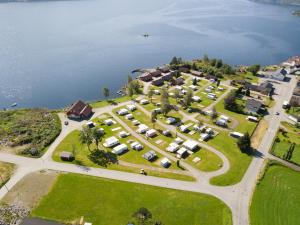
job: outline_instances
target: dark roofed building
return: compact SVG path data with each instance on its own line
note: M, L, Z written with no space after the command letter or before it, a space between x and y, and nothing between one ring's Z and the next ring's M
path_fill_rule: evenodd
M192 70L190 71L192 75L199 77L203 77L204 75L204 73L200 71Z
M170 72L170 68L167 66L162 66L164 67L160 67L157 69L163 73L167 73Z
M88 104L87 104L80 100L79 100L74 103L73 103L69 109L66 114L67 114L68 118L73 119L84 119L89 117L92 113L92 107Z
M177 79L173 80L172 85L183 85L184 83L184 79L182 77L178 77L180 78L175 78Z
M244 85L245 88L251 90L251 91L255 91L265 95L271 95L274 89L272 84L269 82L264 82L259 85L255 85L250 83L251 82L245 82Z
M36 218L26 218L21 225L63 225L55 222L54 222L40 219Z
M157 71L154 71L150 73L152 77L158 77L162 76L162 72L159 70L155 70Z
M261 109L263 105L261 102L253 99L248 99L246 103L246 107L245 108L247 112L253 114L257 114Z
M160 86L164 85L164 80L161 78L154 80L150 83L155 86Z
M140 78L139 79L145 82L148 82L152 80L153 76L152 77L151 73L147 72L145 73L144 73L138 77Z

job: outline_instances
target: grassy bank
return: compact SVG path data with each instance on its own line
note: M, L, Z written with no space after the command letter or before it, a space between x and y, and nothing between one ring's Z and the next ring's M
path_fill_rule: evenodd
M271 164L266 170L264 176L257 186L252 200L250 212L251 225L296 225L300 224L300 185L299 187L300 179L300 173L292 170L286 167L276 164Z
M51 144L59 134L61 130L61 125L60 120L57 114L53 113L49 110L41 109L20 109L18 110L0 111L0 140L6 145L12 147L17 147L24 146L24 149L17 153L29 155L37 157L42 155L47 146Z
M55 185L50 193L43 199L38 207L32 212L32 216L55 220L65 223L69 223L85 215L86 220L98 225L115 225L126 224L132 219L132 215L139 207L146 207L152 212L153 217L165 224L180 225L188 223L190 225L210 225L214 224L223 225L231 225L231 213L228 207L216 198L207 195L180 191L132 183L110 180L71 174L67 175L60 175Z
M0 162L0 188L8 181L10 177L13 173L14 169L14 165L9 163Z

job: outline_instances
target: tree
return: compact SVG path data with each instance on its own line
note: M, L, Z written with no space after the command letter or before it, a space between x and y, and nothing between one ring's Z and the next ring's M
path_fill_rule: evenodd
M137 219L137 220L140 225L144 225L145 223L146 222L152 218L152 213L146 208L142 207L138 209L132 216L136 219Z
M92 144L93 138L91 133L91 129L85 126L84 126L80 132L79 137L81 144L86 144L88 148L88 149L91 153L90 146Z
M128 75L127 80L127 84L131 83L133 80L131 76L132 75Z
M234 94L230 94L227 98L224 99L224 108L231 111L237 111L238 107L238 105L236 101L236 98Z
M198 70L197 66L195 62L193 62L192 67L193 70Z
M76 146L73 142L72 147L72 153L74 157L75 158L76 158L77 150Z
M218 79L216 84L217 86L218 88L220 84L220 80Z
M97 149L99 149L99 142L104 133L100 130L97 128L95 127L91 129L91 135L96 145Z
M251 72L253 75L257 75L257 73L260 69L260 65L259 64L256 64L249 66L247 70L249 71L247 72Z
M110 93L110 92L109 88L105 87L104 86L102 92L104 97L107 99L109 97Z
M152 100L154 100L152 98L154 94L154 89L151 87L148 92L148 96L152 104Z
M216 66L217 60L214 58L210 60L210 65L212 66Z
M157 120L157 115L158 115L157 111L153 110L151 114L151 121L154 129L155 125L155 124Z
M211 116L210 114L212 120L216 119L218 115L218 114L215 107L213 107L211 112Z
M220 68L223 66L223 61L220 59L219 58L216 62L215 67Z
M207 63L209 62L209 58L207 54L204 54L203 60L206 64Z
M170 65L178 65L179 63L177 57L173 57L170 63Z
M132 82L130 82L127 86L127 95L132 98L132 97L134 94L133 85L132 87Z
M164 88L163 87L161 98L161 106L163 115L165 116L170 112L171 108L170 102L169 100L169 96L167 90Z
M195 78L197 77L193 78L193 82L192 83L193 85L197 85L197 78Z
M252 152L251 141L250 136L248 132L243 135L245 136L240 137L237 142L237 144L242 153L252 154Z
M180 90L179 89L175 89L174 92L174 99L175 97L177 104L181 96L180 94Z
M187 92L184 98L183 105L185 107L189 107L191 104L192 103L193 91L189 88L187 91Z

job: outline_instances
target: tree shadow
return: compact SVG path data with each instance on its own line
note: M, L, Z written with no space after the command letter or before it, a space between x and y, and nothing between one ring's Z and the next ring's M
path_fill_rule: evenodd
M118 161L117 156L114 154L110 152L106 152L101 150L93 150L88 156L89 159L94 163L101 166L106 168L108 165L112 164L116 164Z

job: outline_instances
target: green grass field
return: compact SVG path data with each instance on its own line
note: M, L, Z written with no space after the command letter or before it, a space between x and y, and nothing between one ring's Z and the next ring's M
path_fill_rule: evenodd
M285 135L281 132L279 131L277 134L277 141L274 142L272 150L273 154L281 158L283 158L284 154L287 152L293 142L294 143L296 144L291 158L290 161L299 165L300 165L300 129L298 129L294 126L286 122L282 123L282 124L285 128L287 132Z
M14 165L9 163L0 162L0 176L1 174L0 183L0 188L8 181L10 177L13 173L14 169Z
M231 213L228 207L222 202L214 197L207 195L155 187L151 186L98 178L71 174L66 175L60 175L51 192L42 200L37 208L33 210L32 216L59 221L63 223L69 223L83 216L88 221L98 225L115 225L126 224L132 219L132 215L139 207L145 207L151 211L155 219L159 220L166 225L181 225L185 224L194 225L231 225Z
M220 131L220 133L214 138L208 141L208 144L214 147L221 152L226 156L230 163L230 168L228 172L219 176L215 177L213 177L210 181L211 184L223 186L228 185L232 185L237 183L241 180L249 165L251 161L252 157L246 154L241 152L237 146L236 141L236 139L229 136L228 132Z
M54 152L52 157L56 161L60 162L64 162L60 158L60 153L63 151L72 152L73 147L76 149L75 160L72 162L65 162L66 163L70 163L82 165L92 167L96 167L105 168L130 172L139 173L140 169L138 168L123 166L118 164L108 163L97 163L91 160L91 153L86 145L81 144L79 140L79 130L75 130L68 135L58 146ZM142 167L143 165L161 168L160 161L163 157L160 153L157 153L157 158L154 162L150 162L141 157L143 154L150 150L150 148L143 144L144 145L144 149L140 151L135 151L131 149L126 153L120 156L117 156L117 159L127 162L140 165ZM194 180L194 178L189 176L169 172L165 172L150 170L146 170L149 175L190 181ZM119 123L111 126L107 126L102 124L101 127L105 129L105 134L102 139L102 143L106 138L113 136L119 137L117 135L119 131L124 130ZM119 139L121 143L128 144L128 141L136 141L135 137L129 136L126 138L121 138ZM181 169L177 167L175 162L172 162L170 169L174 169L181 170ZM121 129L117 131L113 132L112 129L117 127L121 127ZM91 146L91 150L97 149L93 143ZM102 146L100 147L108 151L112 150L109 148L105 148ZM107 118L108 115L104 114L102 118L103 119ZM97 124L98 119L94 120Z
M292 170L286 167L279 165L275 164L269 166L266 170L264 176L257 186L252 200L250 212L251 224L254 225L299 225L300 223L300 177L300 173Z
M89 103L92 108L99 108L110 105L114 102L116 103L120 103L128 101L129 101L132 99L128 96L123 96L118 98L112 99L111 99L108 101L104 100L91 102ZM137 96L133 96L134 99Z

